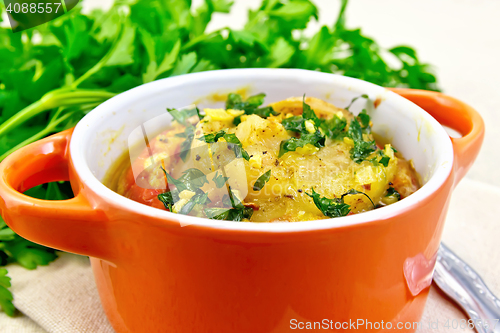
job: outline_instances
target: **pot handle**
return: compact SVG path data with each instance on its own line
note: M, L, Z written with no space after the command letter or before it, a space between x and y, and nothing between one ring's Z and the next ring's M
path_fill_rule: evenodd
M390 88L390 90L409 100L422 108L437 120L441 124L449 127L459 132L463 136L459 138L450 137L454 151L454 172L455 176L454 181L455 187L462 178L463 178L474 162L478 154L484 138L484 123L482 118L478 112L468 105L454 98L438 92L412 89L398 88Z
M110 248L109 239L106 228L106 217L104 213L94 208L86 199L81 191L75 194L74 198L56 201L35 199L21 193L37 185L49 182L69 180L69 143L74 129L70 129L35 142L20 149L9 155L0 165L0 212L6 223L19 235L34 242L63 251L105 259L110 259Z

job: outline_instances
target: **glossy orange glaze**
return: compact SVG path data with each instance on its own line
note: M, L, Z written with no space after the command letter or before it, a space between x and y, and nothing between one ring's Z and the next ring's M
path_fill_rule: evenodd
M246 231L191 225L181 228L177 221L152 217L133 212L124 205L116 205L105 201L99 193L92 192L76 174L67 149L72 130L43 139L12 154L0 164L0 208L3 218L14 231L33 241L62 250L90 256L100 296L106 313L115 330L120 333L187 332L253 333L258 332L290 332L290 320L319 321L326 319L342 322L360 319L373 322L411 322L420 320L429 288L414 297L409 290L402 270L404 261L421 253L430 260L437 252L452 189L469 168L477 155L484 135L484 125L479 115L467 105L442 94L408 90L395 91L421 105L438 120L446 120L463 134L463 138L452 140L455 151L454 170L440 188L420 202L397 215L368 223L318 230L287 232ZM19 193L37 184L70 178L76 196L72 199L58 202L33 199ZM366 333L379 330L358 329Z

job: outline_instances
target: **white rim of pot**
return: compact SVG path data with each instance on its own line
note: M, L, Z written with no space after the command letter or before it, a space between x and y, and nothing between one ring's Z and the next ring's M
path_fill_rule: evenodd
M417 191L403 200L387 206L365 212L343 217L311 221L293 222L279 222L267 223L224 221L201 218L177 214L151 207L129 199L113 191L100 182L94 175L88 165L85 156L85 145L92 133L93 124L102 120L108 112L114 112L114 104L134 103L140 100L141 96L198 80L241 78L243 76L264 78L277 76L284 80L300 76L305 76L310 80L325 80L325 76L347 82L352 86L361 85L380 92L383 88L364 81L339 75L296 69L233 69L201 72L163 79L142 85L122 93L101 104L83 118L78 124L74 130L70 144L70 152L75 170L82 182L92 191L97 194L105 201L128 211L158 219L165 219L165 226L170 226L171 221L176 221L181 225L200 226L228 230L271 232L287 232L316 230L338 228L388 219L410 209L439 189L450 175L453 164L453 148L450 138L442 126L431 116L421 108L397 94L388 91L384 92L385 102L389 101L399 109L417 114L431 126L436 135L434 148L438 153L438 160L436 169L428 181Z

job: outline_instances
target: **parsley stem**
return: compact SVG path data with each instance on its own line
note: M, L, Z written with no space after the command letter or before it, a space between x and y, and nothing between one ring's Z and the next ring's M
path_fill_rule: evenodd
M21 148L33 142L43 138L48 135L60 130L66 129L72 126L65 126L67 127L59 130L57 126L77 113L81 112L82 113L91 110L101 103L89 103L80 106L76 108L72 106L71 110L67 110L69 108L59 107L51 117L48 124L43 130L13 147L6 152L0 156L0 162L4 160L8 155ZM62 116L59 115L64 112Z
M267 8L266 7L265 11L259 11L256 16L245 25L245 30L250 30L258 23L268 15L269 8ZM269 7L269 5L267 6Z
M341 0L341 6L336 22L334 26L336 29L344 26L345 24L345 11L347 7L348 1L349 0Z
M0 156L0 162L2 161L9 155L15 151L23 147L48 135L52 133L59 124L73 115L73 112L65 114L61 117L51 122L41 131L37 133L31 137L25 140L9 150Z
M185 51L199 43L203 41L212 37L214 37L221 33L224 30L226 30L226 28L224 28L212 32L208 34L203 34L191 39L184 45L181 48L182 51Z
M29 119L34 115L38 114L42 110L44 109L44 104L43 100L39 100L26 107L22 110L17 113L3 123L0 127L0 136L8 132Z
M75 89L83 82L90 77L96 73L107 63L111 56L115 51L123 35L124 31L123 26L120 27L120 32L119 34L112 45L109 49L107 53L92 67L85 73L82 75L72 83L71 88Z
M84 81L90 77L94 74L98 72L102 67L104 63L103 60L108 60L104 57L97 63L85 73L72 83L71 87L76 88Z
M72 91L66 88L62 88L48 93L39 100L28 106L14 115L2 124L0 126L0 136L5 134L24 123L28 120L45 111L62 106L77 106L83 104L91 104L100 103L114 96L116 94L101 90L74 90Z

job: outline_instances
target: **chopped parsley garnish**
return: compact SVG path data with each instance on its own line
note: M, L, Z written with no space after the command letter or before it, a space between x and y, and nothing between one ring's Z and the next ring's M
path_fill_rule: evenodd
M347 135L349 137L354 141L354 147L350 150L351 158L352 160L359 164L365 160L372 153L378 149L374 140L368 141L364 141L362 129L360 124L357 119L353 119L350 124Z
M305 131L305 119L301 116L294 116L292 117L283 119L282 122L283 127L288 131L291 131L299 133Z
M256 181L253 186L253 190L256 191L258 191L262 190L262 189L269 180L271 175L271 170L268 170L268 171L261 175Z
M303 147L308 144L312 144L314 146L320 148L325 146L325 135L319 130L324 122L324 121L318 118L314 111L309 105L305 103L305 97L304 95L303 104L303 112L302 116L296 116L283 120L285 129L300 133L300 137L294 137L281 141L278 157L283 156L286 152L295 151L298 147ZM310 121L315 125L314 132L310 133L306 127L306 121Z
M384 154L384 155L378 162L384 166L385 167L387 167L389 163L390 159L390 157L388 157L388 156Z
M241 201L235 196L230 186L229 188L229 196L225 195L224 196L222 201L227 205L231 205L231 209L216 207L209 208L205 209L205 213L208 218L220 220L241 221L244 219L250 219L253 213L253 209L249 207L245 207Z
M237 221L241 221L244 219L250 219L253 213L253 209L249 207L237 208L228 209L224 208L212 207L214 208L209 208L205 209L205 213L208 218L213 219L220 220Z
M385 197L390 197L392 196L396 198L398 202L401 198L401 197L400 193L392 186L387 189Z
M174 136L184 138L186 139L181 143L180 149L180 153L179 154L183 161L185 162L190 152L191 145L195 135L194 133L195 131L195 127L190 125L189 126L188 125L183 133L179 133Z
M182 192L183 190L187 190L195 192L199 189L206 183L208 183L206 176L201 170L195 168L191 168L184 171L182 175L177 179L173 178L165 169L161 168L166 176L169 183L175 185L178 192Z
M322 196L313 190L315 189L312 187L312 194L306 193L309 197L313 198L313 200L316 206L325 216L333 218L334 217L340 217L348 215L350 211L350 205L346 204L344 201L345 196L350 195L356 194L360 194L364 195L369 199L375 209L374 204L370 197L365 193L357 191L352 189L345 193L339 198L330 199Z
M175 203L175 201L172 195L172 192L170 191L166 191L168 192L161 193L157 196L160 201L164 204L165 208L169 210L170 211L172 211L172 207Z
M217 142L220 138L223 138L226 133L224 130L220 130L220 131L208 134L206 134L202 137L198 138L198 140L203 141L204 141L207 143L213 143Z
M370 118L371 117L367 114L366 109L363 109L361 113L356 117L360 124L360 126L364 133L371 133Z
M226 182L229 178L230 177L225 177L221 174L218 173L220 172L216 172L216 173L213 179L212 179L216 185L217 188L222 188L226 183Z
M188 169L183 172L182 176L177 179L173 178L162 166L161 168L167 178L168 182L176 187L176 188L160 194L157 197L170 212L177 201L180 201L179 196L185 190L190 191L195 193L189 200L177 213L186 215L190 213L196 204L203 205L211 202L208 198L208 193L202 192L201 187L208 182L206 175L201 170L193 168Z
M265 94L263 93L251 96L244 102L241 95L234 93L230 93L226 101L226 109L230 109L241 110L245 111L245 114L248 115L254 114L264 118L271 116L275 116L279 114L272 109L272 107L265 107L259 108L264 102ZM237 116L233 121L234 125L238 125L241 121L241 116Z
M347 135L345 129L347 125L347 120L336 115L335 114L333 118L329 119L322 120L320 127L322 129L326 136L333 140L340 140Z
M349 134L345 130L348 121L343 117L335 115L330 119L322 119L317 116L314 111L305 101L305 97L304 95L303 106L303 112L301 116L295 116L283 119L282 124L287 131L292 131L300 134L299 138L294 137L287 140L282 141L280 146L279 157L290 151L294 151L299 147L303 147L307 144L311 144L319 148L324 147L325 141L325 136L333 140L340 140ZM306 121L309 121L313 124L316 131L312 133L306 129Z
M325 135L334 140L337 139L341 139L345 134L343 133L347 123L346 119L342 118L335 114L332 119L322 119L317 116L313 110L309 105L305 103L305 97L304 95L303 108L303 112L302 116L304 119L312 121L316 127L321 129L325 134ZM305 131L305 124L303 128Z
M298 147L303 147L308 144L311 144L319 148L324 147L325 143L325 136L323 135L317 130L316 132L312 133L303 134L298 138L293 137L287 140L281 141L278 157L282 157L286 153L291 151L295 151Z
M179 196L184 189L195 193L179 210L177 213L187 215L198 205L202 206L211 203L208 197L208 192L203 192L201 188L207 181L206 176L202 171L192 168L185 171L182 176L177 179L173 178L167 171L162 169L170 184L174 185L176 189L171 189L167 192L158 195L158 199L164 204L165 208L171 211L176 203L180 200ZM223 201L228 207L230 204L231 208L212 207L204 209L205 214L208 218L213 219L239 221L250 218L253 213L253 209L249 207L245 207L241 200L236 197L229 186L229 195L224 195ZM213 179L219 189L223 187L228 177L221 176L217 173Z
M383 150L379 150L377 154L381 156L381 160L377 160L377 157L373 157L373 158L369 160L374 166L378 166L380 164L384 166L384 167L388 167L390 161L390 157L385 154Z
M213 143L217 142L221 138L225 138L226 142L234 145L234 150L236 157L243 157L247 162L250 158L249 154L243 149L242 144L235 134L227 134L224 130L220 130L220 131L205 135L197 140L204 141L207 143Z
M303 97L303 110L302 117L307 120L311 120L316 126L316 127L320 127L320 126L322 122L320 118L316 115L314 111L305 101L305 94Z
M197 204L202 205L209 203L210 203L210 199L208 199L208 192L204 193L203 192L195 194L193 197L192 196L186 204L182 206L178 213L186 215L190 213Z
M356 101L359 99L363 98L368 100L369 98L369 96L365 94L358 96L352 99L350 103L346 108L345 106L345 110L348 110L348 112L350 108L354 103Z
M304 102L303 104L303 108L305 111L302 116L294 116L289 118L285 118L282 122L282 124L286 130L295 132L300 133L308 133L306 129L305 124L306 120L310 120L314 123L316 127L321 128L325 135L332 139L341 139L345 134L344 130L347 124L347 122L345 118L334 115L334 117L330 119L319 119L309 105Z
M226 105L226 109L244 110L244 111L257 108L264 103L264 99L266 95L264 93L260 93L256 95L251 96L244 102L241 95L236 93L231 93L227 95Z
M167 110L178 123L184 125L189 125L188 121L187 120L193 116L197 115L200 121L204 116L202 115L197 107L195 107L191 109L183 109L181 110L173 108L167 108Z
M342 199L346 196L348 195L361 194L367 197L371 203L374 209L376 207L373 201L372 200L366 193L354 190L355 189L350 189L348 192L344 193L341 197Z
M314 191L314 188L312 188L312 194L305 192L308 196L312 198L317 208L326 216L331 218L336 217L346 216L350 211L350 205L344 203L343 197L339 198L330 199L321 196L321 195Z
M167 110L178 123L182 125L186 126L184 133L179 133L174 136L183 138L187 139L181 143L180 156L184 162L185 162L190 152L191 144L193 140L194 136L195 129L193 125L187 121L188 119L196 115L198 116L199 120L203 119L204 115L202 115L197 107L189 109L183 109L181 110L173 108L167 108Z

